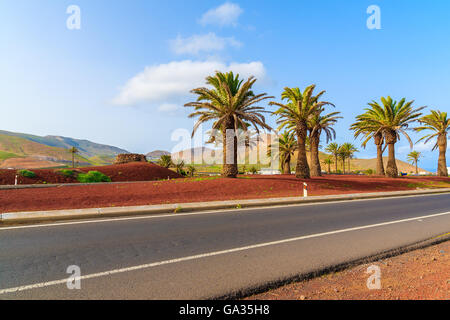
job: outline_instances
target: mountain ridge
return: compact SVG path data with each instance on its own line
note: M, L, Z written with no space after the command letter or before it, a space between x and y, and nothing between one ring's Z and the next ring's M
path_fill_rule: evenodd
M114 146L103 144L96 143L89 140L83 139L77 139L69 137L50 135L45 136L41 136L23 133L19 133L1 130L0 131L0 135L4 135L18 137L31 141L52 147L56 147L68 149L72 147L76 147L79 151L79 154L85 157L91 157L101 155L111 155L115 156L120 153L129 153L128 151Z
M68 166L72 164L72 156L68 149L75 147L80 151L75 157L75 161L79 166L102 165L111 164L118 153L130 153L123 149L108 145L99 144L91 141L59 136L40 136L22 133L18 133L0 130L0 168L14 168L18 169L27 168L38 168Z

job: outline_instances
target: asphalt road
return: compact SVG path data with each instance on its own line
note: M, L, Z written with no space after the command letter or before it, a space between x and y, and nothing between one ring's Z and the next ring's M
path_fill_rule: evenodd
M193 214L180 214L71 222L0 228L0 299L200 299L220 297L291 277L431 238L450 232L450 194L353 201L255 209L233 210ZM66 283L69 276L67 268L73 265L80 266L82 288L69 290Z

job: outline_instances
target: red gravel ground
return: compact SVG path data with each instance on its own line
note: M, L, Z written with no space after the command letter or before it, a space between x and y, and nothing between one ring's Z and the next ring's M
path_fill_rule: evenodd
M395 257L359 266L337 273L330 274L307 281L292 284L247 298L249 300L426 300L430 299L437 300L450 300L450 240L438 245L414 251ZM371 264L380 267L381 289L369 290L367 286L367 280L371 274L365 273Z
M77 172L99 171L110 177L113 182L132 181L148 181L166 179L170 176L170 179L182 177L175 172L165 168L149 163L144 163L137 162L133 163L106 166L78 168L74 169ZM76 177L67 177L61 174L59 169L31 169L37 176L34 178L26 178L19 175L19 184L39 184L78 183ZM17 170L12 170L0 169L0 185L13 185L14 183ZM67 168L68 171L73 169Z
M243 176L236 179L227 179L216 177L180 179L161 181L79 186L68 186L45 188L0 190L0 212L32 211L66 209L124 206L212 201L302 196L303 180L297 179L293 176L277 176ZM434 177L413 177L393 179L381 177L351 176L336 176L332 175L308 180L309 196L324 195L406 190L421 188L437 188L450 187L450 179Z

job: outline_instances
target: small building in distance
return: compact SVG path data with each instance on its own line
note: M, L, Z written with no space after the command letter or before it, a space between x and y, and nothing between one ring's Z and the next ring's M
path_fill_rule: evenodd
M131 154L121 154L117 155L115 160L114 164L122 164L136 162L147 162L146 156L141 154L133 154L129 153Z

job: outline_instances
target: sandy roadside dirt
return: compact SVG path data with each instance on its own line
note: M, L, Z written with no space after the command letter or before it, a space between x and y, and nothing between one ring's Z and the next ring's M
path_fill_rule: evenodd
M251 300L429 300L433 299L450 300L450 240L437 245L414 251L395 257L359 266L337 273L330 274L307 281L292 284L247 298ZM381 289L368 289L367 282L372 273L367 273L368 268L373 265L378 266L381 270L380 278ZM377 284L373 280L372 285Z

